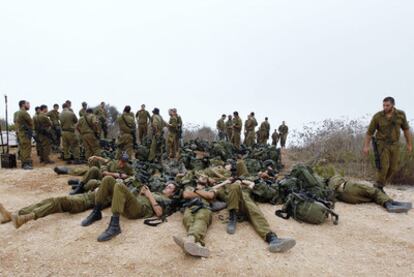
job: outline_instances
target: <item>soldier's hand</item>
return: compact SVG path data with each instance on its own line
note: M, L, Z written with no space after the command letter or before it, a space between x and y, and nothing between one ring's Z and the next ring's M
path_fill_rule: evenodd
M368 156L370 151L370 147L368 146L364 146L363 150L363 154L366 156Z

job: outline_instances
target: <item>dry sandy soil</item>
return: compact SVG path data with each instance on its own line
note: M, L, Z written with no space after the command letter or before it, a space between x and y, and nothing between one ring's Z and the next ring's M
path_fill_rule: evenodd
M80 221L87 216L88 212L76 215L56 214L28 223L16 231L11 223L0 225L0 276L137 276L205 276L209 275L232 276L378 276L414 276L414 211L407 214L389 214L376 204L352 205L338 203L336 210L340 215L340 223L337 227L329 223L319 226L301 224L293 220L286 221L274 216L275 206L260 205L271 226L282 237L294 237L297 241L297 246L286 254L269 254L266 243L259 238L248 223L239 224L236 235L230 236L225 233L225 224L215 216L206 240L212 254L209 259L198 259L187 256L173 243L172 235L184 235L184 229L181 223L182 215L178 213L169 218L167 223L155 228L145 226L141 220L133 221L121 220L122 234L108 243L97 243L96 238L107 226L110 216L109 211L105 211L103 220L88 228L81 228ZM20 170L0 170L0 202L13 211L45 198L67 194L69 189L66 183L68 177L57 177L50 166L27 172ZM386 191L396 199L414 202L414 190L402 187L392 187Z

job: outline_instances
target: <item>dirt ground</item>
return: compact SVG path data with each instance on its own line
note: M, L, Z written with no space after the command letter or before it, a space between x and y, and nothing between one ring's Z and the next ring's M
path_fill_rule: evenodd
M168 222L156 228L145 226L141 220L131 221L122 218L121 225L123 233L112 241L105 243L97 243L96 238L107 226L111 213L105 209L103 220L88 228L81 228L80 221L87 216L88 212L76 215L56 214L28 223L16 231L11 223L0 225L0 276L195 276L353 276L414 276L414 211L407 214L390 214L376 204L352 205L338 203L336 210L340 215L340 223L337 227L330 223L319 226L301 224L293 220L286 221L276 217L274 213L277 207L269 205L260 205L272 228L281 237L291 237L297 239L297 246L286 254L272 254L267 251L267 244L259 238L248 223L239 224L236 235L231 236L225 233L225 225L216 214L206 240L207 244L211 251L211 257L207 259L198 259L187 256L173 243L172 235L185 235L182 223L182 215L178 213L169 218ZM66 185L67 177L58 177L52 170L53 166L37 168L32 171L0 169L0 203L13 211L45 198L67 194L70 188ZM395 199L414 202L414 190L406 187L392 187L386 190Z

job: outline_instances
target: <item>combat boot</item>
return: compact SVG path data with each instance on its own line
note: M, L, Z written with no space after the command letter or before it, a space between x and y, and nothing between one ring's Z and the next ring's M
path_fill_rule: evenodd
M70 191L70 195L74 195L81 194L85 192L84 187L84 183L80 182L78 186L71 192Z
M236 230L237 220L237 215L236 210L230 210L229 213L229 221L227 225L227 233L233 235L231 234L235 234Z
M11 221L11 216L12 216L10 212L6 210L2 204L0 204L0 223L2 224L7 223Z
M13 224L16 229L20 228L21 226L30 221L35 219L35 214L33 213L28 214L24 215L19 215L16 213L14 214L12 214L12 220Z
M385 194L386 194L386 193L384 189L384 185L380 183L379 184L378 182L374 184L374 188L378 189L379 190Z
M296 245L296 241L293 239L281 239L277 237L275 233L271 232L266 235L266 242L269 243L269 251L273 253L280 253L285 252L291 249Z
M410 203L404 202L390 201L389 201L384 204L385 209L390 213L405 213L412 209L412 204Z
M102 208L101 205L96 205L91 213L86 219L81 222L81 226L86 227L92 225L93 223L102 219L102 211L101 213Z
M186 253L192 256L197 257L203 257L205 258L209 257L210 253L209 249L203 246L198 242L196 242L196 240L194 236L188 236L184 241L184 249Z
M72 179L68 180L68 185L73 186L79 186L80 184L80 180L78 179Z
M184 251L185 251L184 248L184 239L180 237L177 236L173 236L173 239L176 244Z
M54 168L55 173L59 175L67 175L69 172L69 168L61 166L58 166Z
M98 242L103 242L111 240L113 238L118 235L122 232L120 227L119 220L119 215L113 215L111 218L111 219L110 223L108 227L98 238Z
M22 169L25 170L31 170L34 168L31 166L31 162L24 162L22 165Z

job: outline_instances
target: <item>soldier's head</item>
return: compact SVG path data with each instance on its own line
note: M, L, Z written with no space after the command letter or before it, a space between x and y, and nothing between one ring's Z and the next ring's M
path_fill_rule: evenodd
M392 97L386 97L383 101L383 108L385 113L389 113L390 112L394 109L395 103L395 99Z
M222 116L222 119L225 119L226 117L226 115L224 113Z
M231 120L233 118L232 115L228 115L228 119Z
M67 104L68 103L64 103L63 105L62 103L62 108L64 109L68 109L69 108Z
M70 108L72 103L71 102L70 100L66 100L65 104L66 103L67 104L67 108Z
M154 114L159 115L160 111L158 108L153 108L155 109L151 112Z
M254 117L255 115L254 111L253 113L252 111L250 114L251 117Z
M197 180L197 189L203 189L208 186L209 183L209 179L208 178L204 176L200 176Z
M82 106L85 110L87 108L88 104L86 102L82 102Z
M87 114L93 114L93 109L91 108L87 108L86 111Z
M142 110L145 110L146 106L145 104L142 104L141 107Z
M128 154L124 152L125 153L122 153L119 159L118 164L120 168L123 168L129 161L129 156Z
M36 114L40 112L40 107L38 106L35 107L35 112Z
M41 105L40 107L40 111L43 113L47 113L48 112L48 108L47 105Z
M59 105L58 104L54 104L53 106L54 110L58 111L59 109Z
M166 185L162 193L163 193L163 195L168 197L169 198L173 197L177 189L177 186L175 182L171 181L169 181Z
M105 106L105 102L101 102L100 105L103 109Z
M19 100L19 108L22 109L22 108L26 110L29 110L30 108L30 104L29 102L25 100L21 100L20 102Z
M236 110L233 114L234 117L238 118L239 116L239 114Z
M282 121L282 125L285 125L286 124L285 121Z
M126 113L130 113L131 111L131 106L127 105L126 107L125 105L123 112Z
M268 121L268 117L265 117L265 121Z

